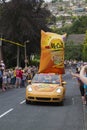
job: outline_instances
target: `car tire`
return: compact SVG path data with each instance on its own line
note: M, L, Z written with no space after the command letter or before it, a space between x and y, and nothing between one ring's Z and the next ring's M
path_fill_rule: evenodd
M32 101L28 101L26 98L26 104L30 104L31 102Z
M61 101L59 104L60 106L64 106L64 101Z

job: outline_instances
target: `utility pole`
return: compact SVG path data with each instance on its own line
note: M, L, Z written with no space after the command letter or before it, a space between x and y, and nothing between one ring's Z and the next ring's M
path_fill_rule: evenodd
M28 60L27 57L27 43L31 42L28 40L24 42L24 45L25 49L24 47L25 51L24 49L25 55L25 67L27 67Z
M20 50L19 46L17 46L17 67L19 67L19 62Z

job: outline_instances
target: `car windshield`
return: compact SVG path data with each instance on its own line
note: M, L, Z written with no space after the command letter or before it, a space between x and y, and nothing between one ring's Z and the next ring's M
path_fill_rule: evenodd
M59 83L59 76L56 74L37 74L33 77L32 82L33 83L50 83L54 84Z

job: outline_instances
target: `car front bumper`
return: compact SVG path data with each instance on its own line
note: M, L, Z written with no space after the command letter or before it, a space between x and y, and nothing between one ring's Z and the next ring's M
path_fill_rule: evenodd
M57 94L48 94L50 93L46 94L42 93L44 94L37 94L27 93L26 91L26 100L29 101L42 102L59 102L63 101L64 97L64 95L62 93L61 95Z

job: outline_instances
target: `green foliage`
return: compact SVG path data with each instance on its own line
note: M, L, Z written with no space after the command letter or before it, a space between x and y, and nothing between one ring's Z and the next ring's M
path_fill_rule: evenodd
M77 45L73 44L73 41L69 41L71 42L65 43L65 59L68 60L73 59L74 61L74 59L79 61L80 60L82 59L82 45L81 44Z
M66 27L65 22L66 20L64 16L61 16L56 18L56 22L61 21L62 21L63 27L58 29L59 30L58 33L60 31L65 32L69 34L84 34L86 32L87 28L87 16L72 16L72 15L71 13L72 24L71 25L67 25Z
M84 1L87 3L87 0Z
M53 3L57 2L57 0L52 0L52 4Z
M4 32L3 33L3 38L19 43L23 43L22 44L27 40L31 41L27 45L27 54L29 58L32 52L33 53L38 53L38 52L40 48L40 44L41 30L47 31L50 29L47 27L48 19L47 21L48 16L50 19L50 11L49 11L43 6L42 5L44 1L43 0L39 0L37 3L37 0L31 1L33 0L10 0L10 1L5 3L5 1L3 0L3 3L0 5L2 8L0 19L0 33ZM14 45L7 44L3 45L7 47L7 49L8 50L4 51L5 63L8 64L8 63L7 59L9 59L9 53L7 58L7 56L8 51L10 50L11 52L10 58L10 62L9 63L13 66L14 64L12 59L14 59L14 60L16 64L17 54L17 48L14 47ZM20 63L24 61L24 52L20 47ZM9 50L8 49L9 46ZM13 53L14 52L16 53Z
M29 65L32 65L39 66L40 60L40 54L35 54L33 59L31 61Z
M70 33L80 34L84 34L87 29L87 16L79 16L73 19L74 20L72 26L70 28Z
M85 61L87 61L87 32L86 30L85 38L83 44L83 49L82 54L84 62Z
M52 31L56 33L61 34L67 33L68 35L71 34L84 34L87 29L87 16L83 16L79 17L72 16L72 18L73 24L71 25L65 25L61 28L57 28L55 24L55 22L53 28L52 27ZM70 42L65 44L65 59L69 60L70 59L82 60L83 59L85 61L87 61L86 58L87 60L86 56L87 58L87 45L85 44L84 46L80 44L76 43L75 45L73 42L74 41L70 41ZM60 17L56 18L56 21L59 21L64 19L63 17ZM87 43L87 38L85 42Z
M31 65L39 66L40 61L35 59L36 60L31 61L31 64L28 65Z
M41 29L42 29L45 31L50 31L48 27L47 26L48 23L52 23L53 24L52 31L53 32L60 34L62 34L67 33L68 35L73 33L76 34L83 34L86 32L87 28L87 16L72 16L72 12L69 12L70 15L71 13L71 17L73 24L71 25L65 25L65 17L61 16L56 18L56 17L51 15L50 11L49 11L44 7L42 5L44 1L43 0L39 0L39 2L36 1L38 0L10 0L9 2L5 2L5 0L0 0L4 3L0 4L0 35L3 31L3 38L16 42L23 43L27 40L31 41L27 45L27 53L29 61L30 62L30 55L33 53L38 54L39 54L40 49L40 45ZM68 59L75 59L79 60L83 58L84 60L87 60L86 56L87 52L87 39L85 39L83 45L74 45L72 40L70 43L66 43L65 48L65 58ZM11 65L14 66L16 62L17 58L17 50L16 46L6 43L3 42L4 57L6 65L9 66ZM24 51L21 47L20 50L20 63L24 64ZM56 27L56 22L62 20L63 26L63 27L59 29L59 28ZM33 61L31 61L32 62L40 62L37 60ZM56 2L57 0L52 0L52 2ZM60 10L62 10L62 6L61 5ZM62 0L60 0L58 1L62 2Z
M59 7L58 11L59 9L59 11L63 11L63 7L61 7L63 6Z

